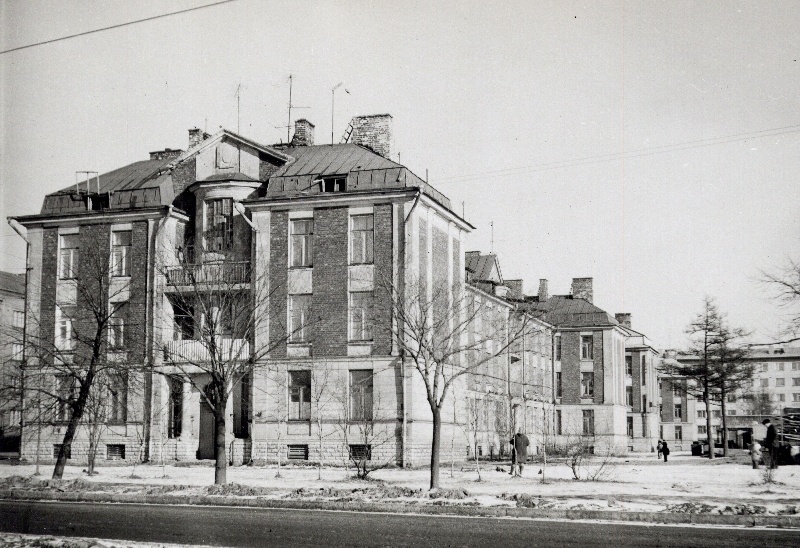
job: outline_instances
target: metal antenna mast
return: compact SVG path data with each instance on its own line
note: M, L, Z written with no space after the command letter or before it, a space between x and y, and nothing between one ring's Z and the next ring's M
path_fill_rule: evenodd
M235 95L237 99L237 133L240 133L240 93L241 83L239 83L237 87L236 93Z
M293 74L290 74L288 79L289 85L289 94L288 113L287 134L287 143L291 143L291 136L290 134L292 125L291 122L291 115L292 109L305 109L311 107L305 107L297 106L293 105L292 100Z

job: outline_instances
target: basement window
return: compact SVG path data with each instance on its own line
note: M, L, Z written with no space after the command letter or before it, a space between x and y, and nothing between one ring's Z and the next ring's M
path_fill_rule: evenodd
M327 193L341 192L345 191L346 185L346 178L342 177L329 177L327 178L320 179L320 192Z
M125 444L106 444L107 452L107 460L125 460Z
M288 445L288 460L308 460L308 445L304 444L302 445Z
M350 459L357 462L367 460L371 460L371 445L359 444L350 444L349 447Z

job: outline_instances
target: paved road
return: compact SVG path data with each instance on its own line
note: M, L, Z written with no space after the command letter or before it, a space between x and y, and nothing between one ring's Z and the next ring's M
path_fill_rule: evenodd
M488 546L492 547L571 546L637 547L651 546L800 546L800 531L648 526L618 524L539 521L517 519L471 518L360 513L239 508L36 502L0 502L0 531L35 534L90 537L139 541L232 546L313 546L317 548L331 546Z

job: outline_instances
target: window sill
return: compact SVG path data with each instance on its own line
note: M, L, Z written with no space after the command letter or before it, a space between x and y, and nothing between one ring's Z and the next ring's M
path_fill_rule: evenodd
M287 268L290 270L308 270L313 269L313 264L311 265L307 265L291 266L291 265Z

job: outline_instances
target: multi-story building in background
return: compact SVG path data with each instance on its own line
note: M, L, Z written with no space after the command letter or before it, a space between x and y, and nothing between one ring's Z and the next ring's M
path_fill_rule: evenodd
M765 349L753 348L746 359L752 364L754 372L753 381L743 388L727 396L725 404L726 410L726 423L729 443L735 447L745 447L753 438L762 439L766 432L761 423L764 418L773 418L782 415L785 408L800 408L800 346L777 346ZM681 448L687 449L692 441L707 439L706 404L697 401L686 389L687 380L676 377L663 376L660 383L663 438ZM719 402L711 401L712 436L716 443L722 444L722 407ZM698 363L698 356L669 350L664 355L664 360L674 360L682 364Z
M20 389L21 367L23 356L23 329L25 317L24 306L24 275L0 272L0 454L17 454L19 450L20 422Z

